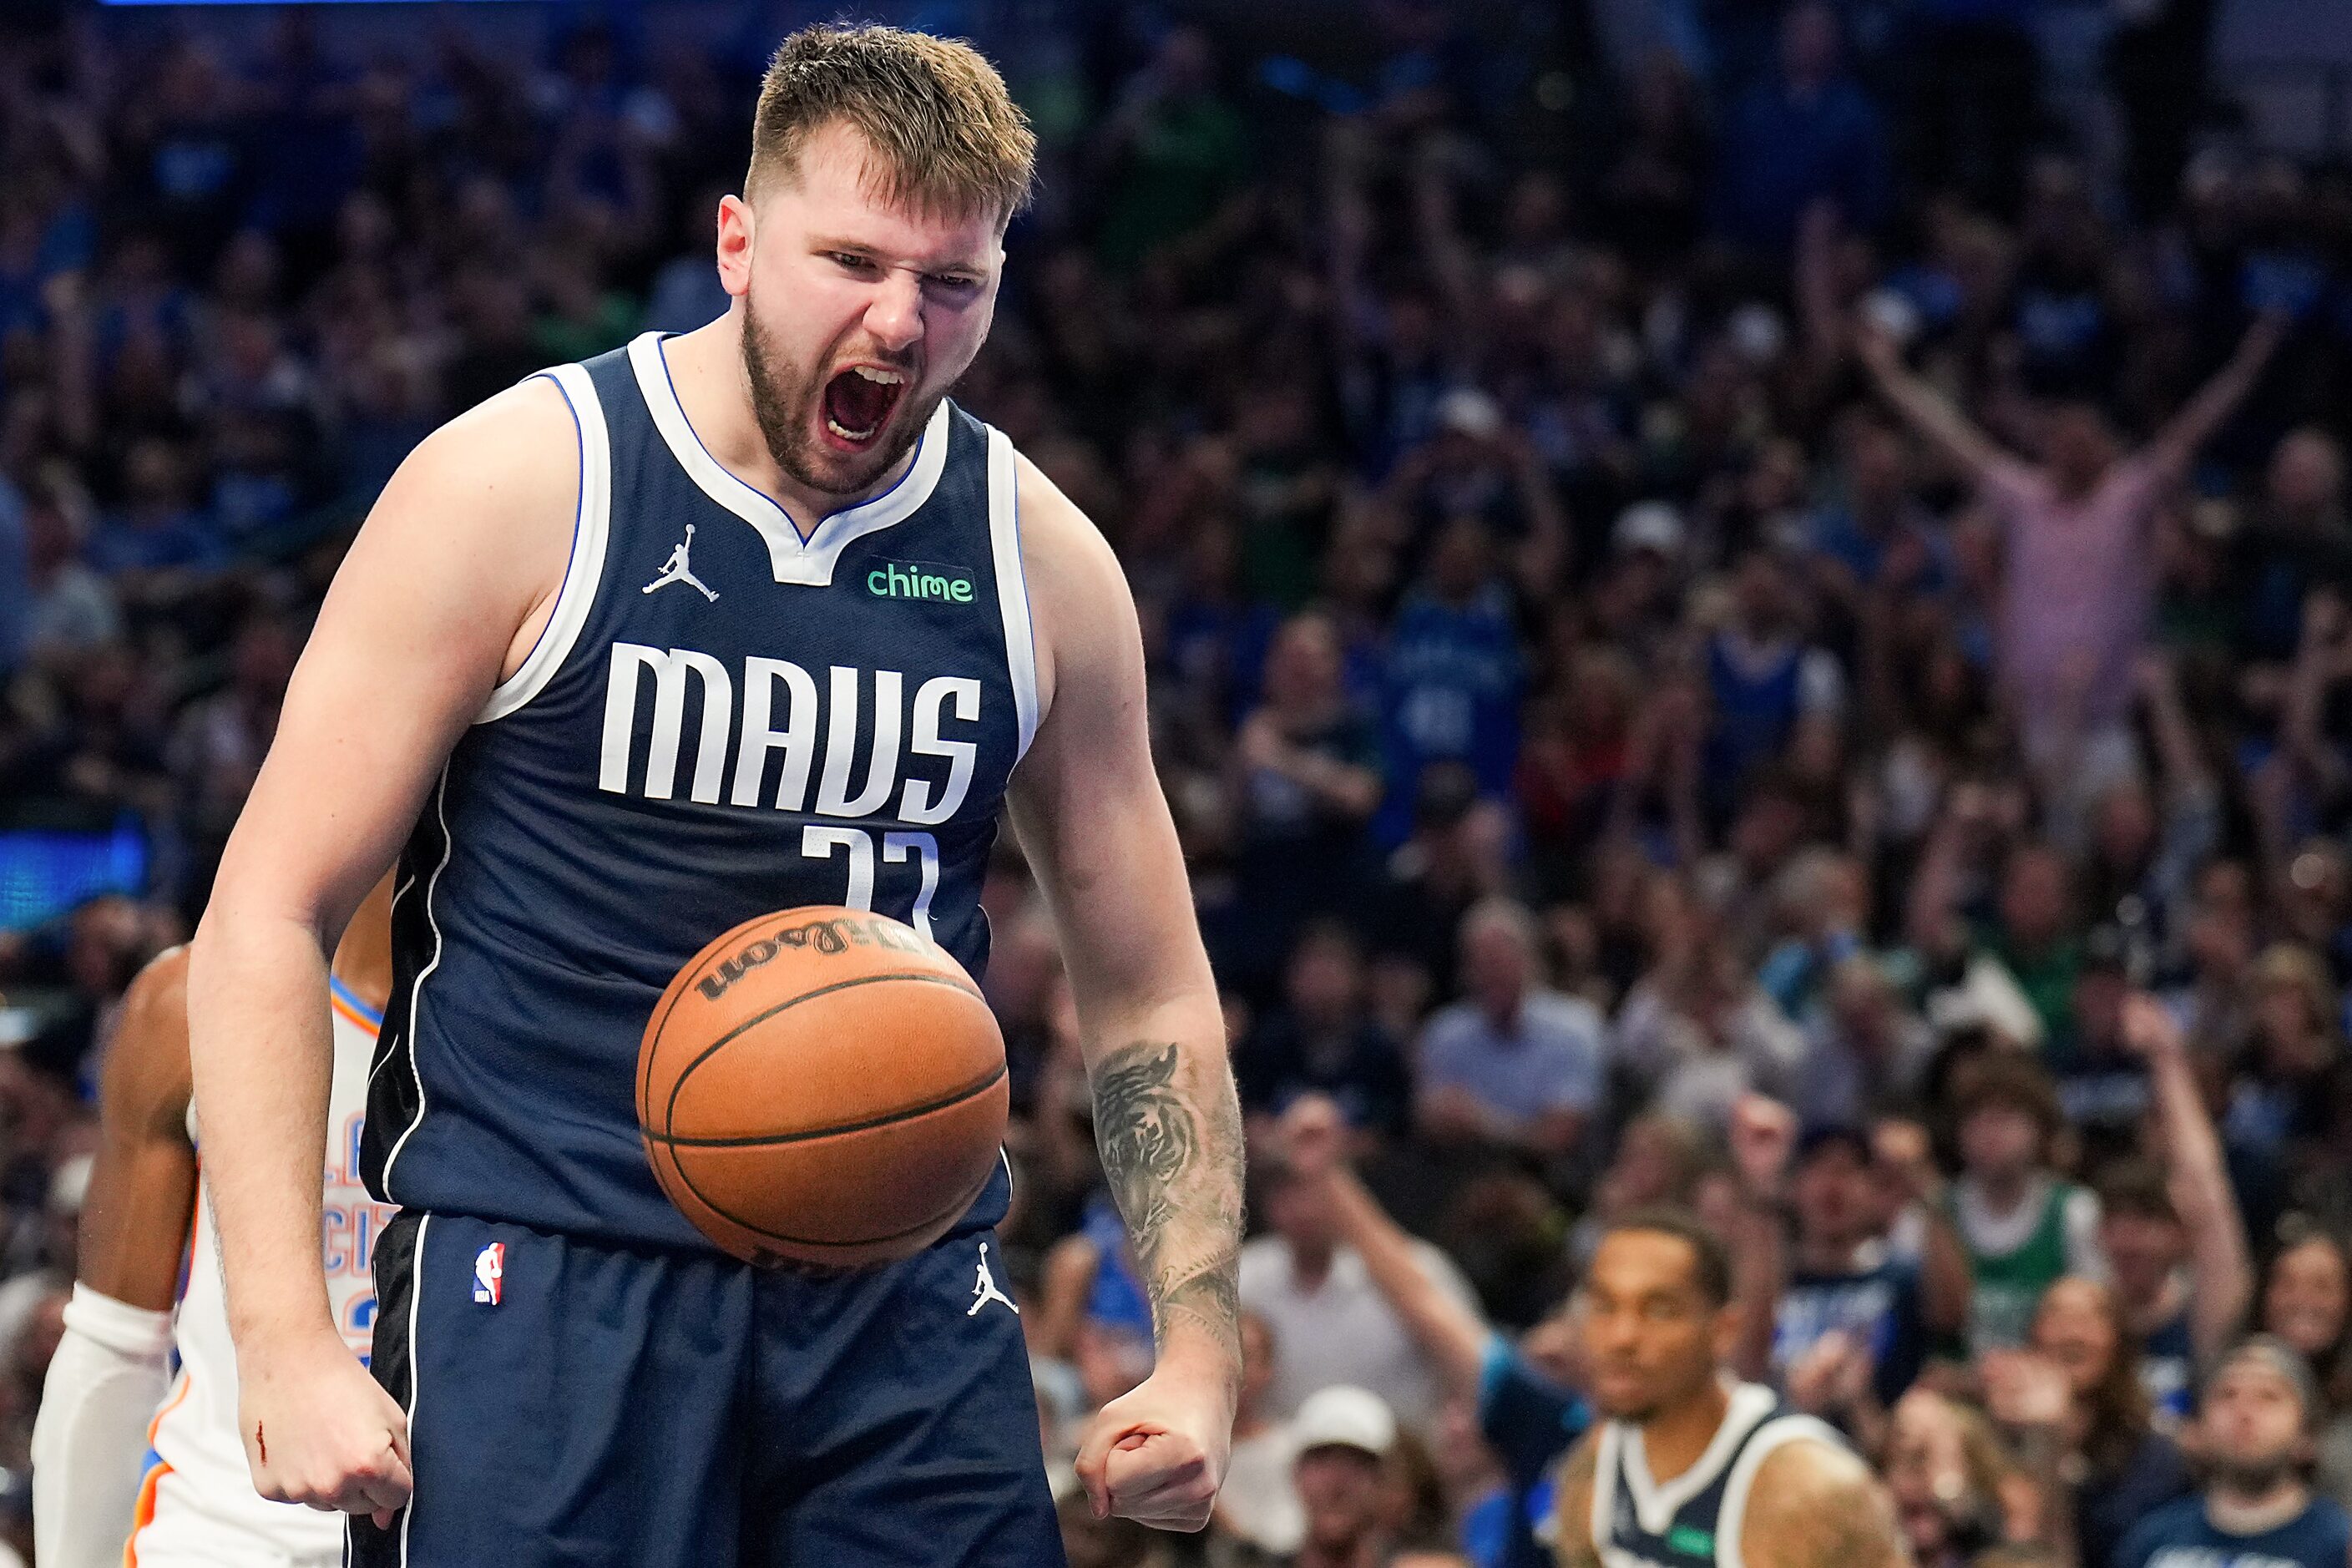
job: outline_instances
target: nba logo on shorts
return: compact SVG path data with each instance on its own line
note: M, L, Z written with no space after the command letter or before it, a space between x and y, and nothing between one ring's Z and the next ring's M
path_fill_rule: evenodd
M502 1273L504 1245L494 1242L484 1247L478 1254L474 1267L473 1300L478 1303L498 1306L502 1299Z

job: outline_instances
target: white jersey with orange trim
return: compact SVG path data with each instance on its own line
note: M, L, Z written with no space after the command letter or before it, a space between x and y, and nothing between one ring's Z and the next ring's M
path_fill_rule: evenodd
M176 1377L151 1428L147 1468L125 1557L127 1568L325 1568L343 1562L343 1516L263 1500L254 1489L237 1422L237 1376L207 1188L200 1183L186 1284L175 1317ZM382 1016L331 976L334 1049L322 1210L325 1270L331 1302L346 1341L363 1360L372 1342L375 1297L371 1268L374 1241L395 1211L369 1198L359 1173L359 1146L370 1066Z

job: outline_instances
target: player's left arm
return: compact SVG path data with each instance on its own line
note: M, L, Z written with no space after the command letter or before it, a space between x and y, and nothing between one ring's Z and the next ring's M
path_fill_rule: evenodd
M31 1442L37 1553L44 1568L117 1568L133 1521L149 1426L168 1384L173 1303L197 1198L196 1154L185 1124L192 1092L185 997L186 948L173 948L149 963L132 983L101 1074L100 1140L80 1224L77 1278L61 1340L49 1365Z
M1243 1213L1243 1131L1216 991L1201 940L1176 831L1150 753L1142 645L1133 601L1117 559L1094 526L1025 460L1018 482L1024 562L1036 627L1042 721L1010 789L1013 820L1056 925L1093 1089L1097 1140L1107 1180L1132 1237L1135 1260L1152 1305L1159 1357L1151 1378L1104 1409L1077 1461L1096 1509L1179 1530L1202 1528L1224 1469L1239 1371L1237 1259Z
M1911 1568L1911 1559L1888 1494L1860 1459L1846 1448L1819 1440L1799 1438L1769 1453L1754 1476L1741 1530L1741 1555L1748 1568Z

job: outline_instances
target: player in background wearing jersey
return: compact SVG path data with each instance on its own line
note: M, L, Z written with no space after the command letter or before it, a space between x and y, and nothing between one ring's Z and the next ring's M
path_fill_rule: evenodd
M717 213L717 268L732 306L709 327L528 379L428 436L387 485L329 592L192 949L191 1037L241 1376L241 1434L263 1495L351 1512L354 1563L429 1568L804 1563L1029 1567L1062 1561L1016 1318L996 1308L971 1316L977 1243L993 1220L889 1268L821 1279L735 1264L694 1234L652 1184L631 1104L637 1037L669 974L715 931L772 909L857 902L931 930L976 973L987 952L978 885L1002 805L1056 923L1096 1098L1096 1132L1153 1310L1158 1358L1149 1379L1099 1413L1076 1462L1095 1510L1181 1530L1205 1525L1225 1466L1237 1386L1242 1123L1180 846L1150 755L1142 643L1132 595L1108 543L1034 466L946 398L985 340L1003 268L1003 232L1031 184L1034 142L995 70L966 46L883 27L817 28L787 38L763 83L744 189ZM370 1379L321 1312L314 1177L329 1052L320 1024L325 947L394 856L418 876L394 904L395 1003L376 1093L408 1117L397 1133L371 1102L371 1187L404 1209L376 1258L386 1342ZM891 594L891 571L941 560L971 587L941 604ZM642 589L692 521L698 594ZM691 700L700 737L679 771L680 713ZM500 1261L503 1295L457 1283Z
M1580 1440L1562 1465L1553 1520L1553 1551L1561 1568L1895 1568L1908 1562L1889 1500L1878 1483L1832 1428L1809 1416L1790 1414L1769 1389L1739 1382L1727 1370L1744 1324L1731 1300L1731 1261L1724 1244L1694 1220L1674 1211L1654 1211L1620 1217L1605 1232L1578 1294L1577 1314L1585 1343L1591 1400L1603 1422Z
M58 1351L50 1364L33 1440L36 1544L42 1568L320 1568L341 1563L344 1530L336 1517L262 1498L253 1489L236 1425L236 1373L212 1227L205 1218L191 1095L184 947L153 958L129 988L123 1018L106 1056L100 1096L101 1139L81 1220L78 1279ZM366 1354L375 1300L365 1252L391 1213L367 1199L355 1170L356 1135L369 1065L391 979L388 878L367 897L339 944L330 979L335 1058L324 1201L330 1305L347 1345Z
M2261 1334L2242 1340L2221 1357L2204 1381L2194 1422L2185 1434L2209 1479L2204 1489L2149 1513L2125 1537L2113 1560L2113 1568L2342 1568L2352 1557L2352 1521L2333 1500L2315 1495L2308 1479L2320 1399L2306 1363L2285 1342Z

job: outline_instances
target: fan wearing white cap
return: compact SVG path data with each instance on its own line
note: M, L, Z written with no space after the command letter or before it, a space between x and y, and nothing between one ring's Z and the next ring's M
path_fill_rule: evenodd
M1305 1540L1290 1561L1294 1568L1355 1568L1370 1562L1381 1527L1384 1460L1397 1436L1397 1421L1386 1402L1367 1389L1345 1384L1323 1388L1303 1401L1290 1426L1294 1448L1293 1480L1306 1516Z

